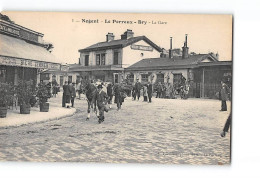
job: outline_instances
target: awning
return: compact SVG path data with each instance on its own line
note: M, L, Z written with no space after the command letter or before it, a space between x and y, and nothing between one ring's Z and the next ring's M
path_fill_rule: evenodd
M39 68L56 69L60 69L60 63L54 55L49 52L43 47L28 43L26 41L16 38L1 34L0 35L0 64L5 65L14 66L18 66L34 68Z

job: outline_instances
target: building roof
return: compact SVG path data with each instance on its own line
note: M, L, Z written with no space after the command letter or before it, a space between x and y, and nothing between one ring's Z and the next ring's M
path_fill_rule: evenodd
M13 57L18 58L34 60L43 62L60 63L60 61L52 54L43 47L31 44L32 43L28 43L24 40L16 38L6 35L0 34L0 43L1 41L0 48L0 55L3 56Z
M183 57L175 56L172 58L152 58L144 59L128 67L126 70L132 70L151 69L170 69L189 68L193 68L198 66L198 64L202 63L203 60L208 58L211 59L212 62L217 63L218 61L215 57L209 54L199 54L195 55L190 55L189 58L183 59L181 58ZM212 63L210 62L204 62L207 63Z
M161 52L162 50L162 49L150 40L145 36L136 36L138 37L133 37L128 39L124 39L114 40L107 42L108 41L102 42L100 42L92 45L83 49L80 49L79 52L84 52L100 50L108 49L113 48L122 48L128 46L141 40L144 40L146 42L158 51Z
M74 65L76 66L70 66L69 71L70 72L81 72L86 71L84 72L91 71L104 71L117 70L121 71L125 70L120 66L122 65L105 65L95 66L97 65L93 66L88 66L76 65L78 66Z
M68 64L69 68L72 68L81 67L82 65L76 63L74 64Z

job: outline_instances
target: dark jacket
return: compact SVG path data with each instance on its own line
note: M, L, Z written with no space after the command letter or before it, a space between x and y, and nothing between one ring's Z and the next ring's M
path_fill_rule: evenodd
M113 91L112 86L111 84L108 84L107 89L107 94L108 96L112 96L113 95Z
M220 94L220 99L224 101L227 101L230 93L230 90L228 86L224 83L221 87Z
M148 84L147 91L148 94L152 94L153 89L152 88L152 84Z
M121 91L122 93L122 89L121 85L117 84L114 86L114 92L115 96L121 95L120 94Z
M63 85L63 94L66 95L70 95L70 92L69 85Z
M158 84L157 88L157 92L161 93L162 91L162 85L160 84Z
M104 106L106 103L108 99L108 98L107 94L103 91L101 89L101 91L96 93L96 98L97 106L100 107Z
M74 86L72 86L71 91L71 97L74 97L75 99L76 95L76 91Z
M135 87L136 91L140 91L142 87L141 83L140 82L136 82Z

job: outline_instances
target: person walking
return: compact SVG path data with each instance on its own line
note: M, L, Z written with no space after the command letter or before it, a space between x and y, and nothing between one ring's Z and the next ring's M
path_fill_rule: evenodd
M101 84L97 86L96 101L96 102L99 112L98 120L99 124L103 122L104 122L105 117L104 116L104 111L108 112L108 109L106 107L107 100L109 99L107 95L102 89L102 85Z
M229 89L229 87L225 84L223 80L222 79L221 84L220 96L221 102L221 110L219 111L227 111L227 106L226 101L228 100L228 96L230 92Z
M63 90L62 103L62 107L66 107L66 101L67 101L66 97L69 92L68 82L66 80L63 86Z
M66 92L65 90L66 100L65 104L66 102L67 104L67 108L70 108L71 99L72 89L72 84L69 80L67 87L66 89L65 87Z
M147 90L147 86L145 84L143 87L143 94L144 102L147 102L147 95L148 97Z
M122 97L122 88L120 84L115 84L114 88L115 102L117 105L117 110L120 110L122 105L123 100Z
M76 98L76 94L75 83L72 83L71 92L71 107L74 107L74 99Z
M113 87L111 83L108 83L107 88L107 94L109 98L108 102L109 106L110 110L111 108L112 101L113 95Z
M54 81L53 79L52 84L52 91L53 97L56 97L58 89L57 88L58 85L55 79Z
M151 83L149 82L148 81L147 91L148 95L148 99L149 99L148 103L151 103L153 101L151 100L152 96L153 88Z
M135 86L133 86L132 89L132 100L136 100L136 93Z
M157 86L157 93L156 98L159 97L157 98L161 98L162 90L162 85L160 81Z
M81 99L82 87L80 80L76 86L76 91L78 94L78 99L80 100Z
M135 83L135 88L138 101L140 97L140 93L142 86L140 82L139 83L139 78L135 79L138 81Z

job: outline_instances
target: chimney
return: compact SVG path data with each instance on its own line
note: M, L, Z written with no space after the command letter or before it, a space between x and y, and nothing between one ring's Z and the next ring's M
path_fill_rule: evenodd
M134 32L131 31L133 30L127 29L127 31L123 32L125 33L121 35L121 39L128 39L133 37L134 36Z
M106 42L110 42L110 41L114 40L114 36L113 33L108 32L108 34L106 36Z
M219 60L219 55L217 51L216 56L217 60Z
M169 54L169 58L173 58L173 54L172 43L172 37L170 37L170 45Z
M183 50L182 55L182 59L190 58L189 57L189 47L187 45L187 38L188 34L185 34L185 39L184 46L182 48L182 52Z
M167 53L165 49L163 48L162 47L162 52L160 54L161 59L162 58L166 58L166 53Z

